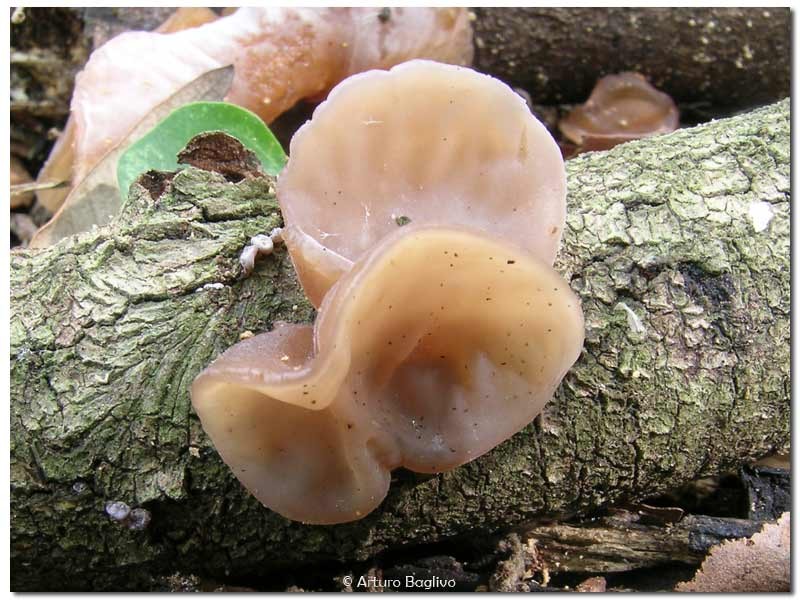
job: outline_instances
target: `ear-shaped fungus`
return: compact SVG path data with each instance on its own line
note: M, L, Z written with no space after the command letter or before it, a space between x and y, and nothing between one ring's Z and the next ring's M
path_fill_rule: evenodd
M559 123L559 128L566 137L578 145L582 151L606 150L621 143L658 134L672 132L679 127L679 115L677 107L670 96L656 89L640 73L626 72L615 75L608 75L599 80L586 103L576 108Z
M442 472L472 460L520 430L539 413L581 351L584 327L579 303L567 284L548 264L517 247L493 240L481 233L459 228L410 225L394 232L357 260L326 295L314 327L287 325L239 343L219 357L192 385L192 400L205 428L222 456L239 479L262 503L288 518L313 523L335 523L358 519L375 508L387 494L391 469L401 466L420 472Z
M245 486L265 505L290 518L313 523L336 523L357 519L374 509L387 493L391 469L402 466L420 472L442 472L472 460L520 430L539 413L581 351L584 325L578 301L552 266L565 222L565 170L557 145L516 94L504 84L469 70L425 61L413 61L387 71L372 71L339 84L292 141L289 162L277 185L286 225L282 235L309 298L320 308L315 327L285 325L234 346L197 377L192 389L193 404L217 449Z
M566 181L560 150L544 126L531 114L524 100L500 81L469 69L423 60L413 60L386 71L370 71L347 79L333 90L291 141L289 162L278 180L278 198L289 229L284 237L304 288L312 303L318 307L326 290L349 265L387 234L397 229L399 223L461 225L479 229L516 244L552 265L559 245L565 221Z

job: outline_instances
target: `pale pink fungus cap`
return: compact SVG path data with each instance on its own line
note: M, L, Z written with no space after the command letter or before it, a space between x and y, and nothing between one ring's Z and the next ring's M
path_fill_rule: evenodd
M278 197L289 230L286 239L302 283L312 303L318 306L326 289L348 265L403 222L469 226L515 244L552 265L560 243L565 220L566 177L560 150L545 127L531 114L524 100L501 81L470 69L423 60L413 60L386 71L371 71L348 78L336 87L292 139L289 162L278 180Z

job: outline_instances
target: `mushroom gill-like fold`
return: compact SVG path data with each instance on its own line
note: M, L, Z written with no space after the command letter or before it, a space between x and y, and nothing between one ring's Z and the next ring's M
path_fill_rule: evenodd
M242 342L227 351L198 376L192 388L192 402L216 448L243 484L266 506L291 519L314 523L338 523L360 518L378 506L388 490L390 470L402 466L418 472L442 472L472 460L519 431L539 413L582 350L583 320L579 302L565 281L548 264L525 251L466 228L409 225L385 238L344 273L325 297L313 330L307 326L284 326Z
M553 263L565 225L566 174L559 149L547 130L530 112L524 100L501 81L467 68L416 59L384 71L374 70L351 77L336 86L310 119L291 139L289 162L278 180L278 198L287 224L295 227L331 253L353 262L378 241L408 220L415 224L460 225L482 230L528 250L549 264ZM314 262L290 242L288 246L295 264L304 263L299 275L312 303L318 306L322 296L309 291L325 289L324 276L314 270Z
M576 108L559 123L559 128L566 137L580 146L580 150L607 150L621 143L650 136L675 131L679 125L679 112L671 97L655 88L639 73L625 72L619 74L605 76L598 81L586 103Z

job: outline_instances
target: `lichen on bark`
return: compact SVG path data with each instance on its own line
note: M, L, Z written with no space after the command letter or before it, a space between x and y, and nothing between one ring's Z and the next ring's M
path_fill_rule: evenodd
M789 446L789 101L750 113L569 161L568 225L558 266L583 302L587 331L585 351L540 419L493 451L460 469L425 480L400 472L381 508L359 522L327 527L289 523L248 496L218 457L191 409L187 388L196 374L245 331L264 332L277 320L309 321L314 317L283 249L260 261L252 277L242 278L237 256L250 237L281 224L270 179L228 183L219 175L189 168L175 176L166 193L156 200L137 185L117 222L40 251L13 252L11 268L11 529L12 587L16 590L93 589L145 589L152 574L181 570L220 577L249 575L305 561L363 559L393 545L430 542L449 536L512 525L545 516L585 513L614 501L640 498ZM103 507L112 500L148 510L153 518L145 530L132 530L108 517Z

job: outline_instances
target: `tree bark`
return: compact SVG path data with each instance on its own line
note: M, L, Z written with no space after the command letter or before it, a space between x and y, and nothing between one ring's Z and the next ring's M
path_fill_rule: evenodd
M566 572L605 573L623 572L673 563L679 563L699 566L712 547L727 540L750 537L764 527L764 521L689 515L674 525L647 525L606 518L599 523L575 525L560 524L540 525L525 531L524 538L532 541L539 561L552 574Z
M557 266L582 300L587 326L584 352L541 417L493 451L455 471L425 479L400 471L384 504L361 521L335 526L307 526L286 521L250 497L220 460L191 409L187 388L196 374L245 331L262 332L278 320L309 321L313 316L282 248L260 262L253 276L242 278L237 256L251 236L281 224L269 179L230 184L217 174L191 169L178 173L158 200L137 185L117 222L40 251L13 252L11 266L11 565L14 590L146 589L153 574L181 571L221 578L245 576L314 561L365 559L392 545L426 543L465 533L475 534L540 518L579 514L619 501L640 499L789 446L790 249L789 245L790 173L789 100L753 113L579 157L568 163L568 226ZM117 501L139 509L136 519L116 521L105 512L106 504Z
M787 8L500 8L475 8L475 67L527 90L535 104L583 103L600 76L623 71L638 71L680 103L705 102L717 108L743 109L778 100L789 95L791 78L791 14Z

